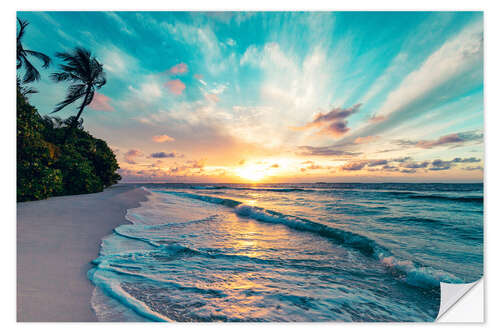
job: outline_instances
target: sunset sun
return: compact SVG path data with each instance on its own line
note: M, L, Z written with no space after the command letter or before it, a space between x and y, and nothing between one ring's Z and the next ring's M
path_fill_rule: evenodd
M249 165L247 166L246 166L236 170L236 174L241 178L248 181L254 182L258 182L262 180L268 175L265 168L261 166L255 165Z

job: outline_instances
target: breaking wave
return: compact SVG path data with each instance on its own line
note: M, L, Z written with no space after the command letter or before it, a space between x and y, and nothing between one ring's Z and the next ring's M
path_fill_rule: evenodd
M356 249L364 254L380 261L388 270L393 275L411 286L423 288L435 288L439 287L440 282L455 283L462 283L462 280L447 272L429 267L421 266L409 260L402 260L397 258L386 248L379 244L374 240L365 236L348 231L326 225L303 218L285 214L245 204L236 200L212 196L202 195L191 193L174 191L154 190L152 192L162 193L185 197L225 206L233 209L237 215L254 219L262 222L283 224L290 228L301 231L311 232L330 239L345 246Z

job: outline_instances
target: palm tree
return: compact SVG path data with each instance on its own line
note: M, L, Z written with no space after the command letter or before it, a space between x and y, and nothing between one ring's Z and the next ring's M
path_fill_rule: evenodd
M38 70L34 67L28 59L28 56L32 56L39 59L43 61L42 68L48 68L52 60L46 55L40 52L24 49L22 43L22 39L25 33L26 28L29 23L18 18L18 22L20 26L19 31L17 35L17 64L16 68L19 69L24 66L25 70L25 74L23 78L23 83L28 83L34 81L38 81L40 78L40 74Z
M103 70L103 66L92 56L90 51L80 47L76 47L71 53L67 52L57 53L56 56L66 62L60 66L61 72L53 73L50 77L57 82L67 81L73 83L69 87L66 99L57 104L52 114L59 111L83 97L83 100L79 108L77 115L73 119L65 137L65 141L70 132L78 125L78 121L85 107L91 103L96 89L100 89L106 82L105 74Z

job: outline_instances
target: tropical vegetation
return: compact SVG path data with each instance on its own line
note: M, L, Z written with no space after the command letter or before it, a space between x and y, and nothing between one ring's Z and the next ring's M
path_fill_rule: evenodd
M56 57L61 59L60 71L52 74L51 78L56 82L70 82L66 98L57 104L53 112L57 112L81 99L77 114L66 119L48 116L42 117L36 109L28 102L27 95L37 92L26 84L40 79L40 73L30 60L32 56L42 61L42 68L48 68L51 63L51 58L43 53L23 48L22 39L28 25L27 21L18 20L19 28L17 38L17 70L24 69L24 77L17 77L17 201L37 200L59 195L68 195L98 192L118 182L122 178L116 172L119 167L116 157L105 141L95 138L84 129L81 116L85 107L91 103L96 89L101 88L106 82L103 66L92 56L90 51L80 47L75 48L72 52L57 53Z

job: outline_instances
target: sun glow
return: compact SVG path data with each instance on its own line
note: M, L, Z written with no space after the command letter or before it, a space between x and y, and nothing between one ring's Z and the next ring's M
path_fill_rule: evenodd
M243 167L236 170L236 173L239 177L249 181L256 182L258 182L264 179L267 175L266 168L262 166L256 165L248 165Z

